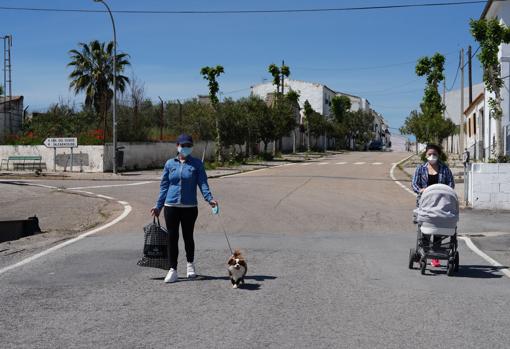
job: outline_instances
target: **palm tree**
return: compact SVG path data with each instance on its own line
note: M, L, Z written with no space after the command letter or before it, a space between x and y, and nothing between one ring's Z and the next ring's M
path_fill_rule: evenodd
M88 44L84 43L79 43L80 51L74 49L69 51L71 58L71 62L67 65L74 68L69 77L71 79L70 88L77 94L85 92L85 107L93 107L97 114L99 123L98 128L102 123L106 141L110 134L107 125L107 115L110 108L113 95L113 42L106 43L95 40ZM121 74L130 63L128 59L129 55L122 53L118 53L116 57L116 87L118 91L124 92L126 85L129 84L129 78Z

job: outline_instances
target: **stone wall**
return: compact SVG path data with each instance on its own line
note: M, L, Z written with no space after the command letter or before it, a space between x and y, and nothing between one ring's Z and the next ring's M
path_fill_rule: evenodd
M468 170L468 202L473 209L495 209L510 210L510 164L506 163L497 164L485 163L473 163Z

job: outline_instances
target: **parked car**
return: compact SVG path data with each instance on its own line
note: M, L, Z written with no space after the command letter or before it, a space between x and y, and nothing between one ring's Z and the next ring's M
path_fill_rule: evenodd
M379 140L373 140L375 141L371 141L369 145L368 150L379 151L383 150L383 142Z

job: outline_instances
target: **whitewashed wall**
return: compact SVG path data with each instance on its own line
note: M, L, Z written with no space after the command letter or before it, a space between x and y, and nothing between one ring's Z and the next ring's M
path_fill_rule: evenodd
M129 143L119 142L118 147L124 146L124 160L122 168L129 170L138 170L156 168L161 168L169 158L175 157L177 153L176 143L172 142L143 143ZM105 146L105 159L104 171L112 171L112 157L111 152L113 148L111 144ZM201 159L207 142L197 142L194 144L192 156ZM207 160L214 158L215 150L215 146L214 142L208 142L205 158Z
M313 109L324 116L325 102L324 86L320 84L307 82L296 80L285 80L285 90L286 94L290 89L299 93L300 94L299 103L301 109L303 108L306 100L308 100ZM270 82L266 83L260 84L251 87L252 94L259 97L264 100L268 94L275 92L275 86ZM325 111L329 113L329 110Z
M502 126L503 130L502 134L503 148L506 154L510 154L510 77L509 79L510 71L510 44L504 44L500 46L499 57L501 65L501 76L504 77L504 85L501 90L503 100L502 105L503 114L502 119ZM510 3L507 1L494 1L491 7L487 13L487 18L499 18L501 25L510 26ZM494 95L487 92L486 90L485 100L486 108L485 115L489 116L488 103L488 99Z
M493 209L510 210L510 164L473 163L468 174L468 201L473 209Z
M94 172L103 172L103 146L79 146L73 150L74 154L73 167L73 171ZM54 153L53 148L47 148L43 145L33 146L21 146L0 145L0 159L6 159L10 156L42 156L43 170L53 171L55 162L54 161ZM66 170L70 171L70 149L66 148L57 149L57 161L56 168L57 172ZM79 160L83 158L83 162Z

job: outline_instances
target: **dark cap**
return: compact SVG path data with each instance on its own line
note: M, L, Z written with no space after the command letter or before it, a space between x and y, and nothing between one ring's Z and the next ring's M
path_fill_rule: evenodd
M177 139L176 143L177 142L179 144L193 144L193 140L191 136L186 134L181 134Z

